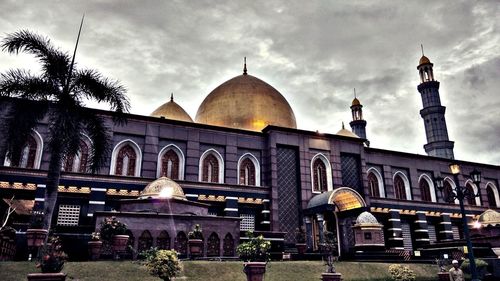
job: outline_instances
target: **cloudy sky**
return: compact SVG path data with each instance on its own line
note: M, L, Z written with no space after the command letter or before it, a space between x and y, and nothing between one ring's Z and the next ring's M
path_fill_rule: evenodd
M446 117L451 141L455 141L455 155L457 159L500 165L500 151L498 144L500 133L500 33L499 29L500 7L498 1L285 1L158 1L40 1L0 0L0 36L22 29L28 29L47 36L59 47L72 52L81 15L85 12L85 22L77 57L79 67L95 68L110 78L118 79L127 87L133 113L147 115L168 99L172 91L176 100L194 119L198 107L208 93L221 83L242 73L243 56L247 56L249 73L271 84L285 96L294 110L300 129L333 133L340 129L342 121L351 121L350 108L354 87L364 107L364 117L368 121L367 134L373 147L424 154L423 146L426 142L423 122L419 114L422 104L416 87L419 82L416 66L421 55L420 44L424 44L425 54L434 64L435 78L441 82L441 101L447 108ZM20 67L38 71L37 63L28 55L14 56L1 52L0 57L0 72Z

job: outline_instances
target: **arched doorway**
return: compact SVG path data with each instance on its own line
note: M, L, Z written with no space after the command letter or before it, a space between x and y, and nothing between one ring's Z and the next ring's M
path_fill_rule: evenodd
M307 208L304 212L305 213L306 229L308 233L307 237L312 237L308 243L308 247L317 250L319 245L323 240L323 235L324 231L330 231L335 233L337 240L338 252L339 256L348 254L355 244L354 233L352 227L354 225L356 217L364 210L367 205L362 196L356 191L349 187L340 187L331 191L325 192L315 196L309 201Z

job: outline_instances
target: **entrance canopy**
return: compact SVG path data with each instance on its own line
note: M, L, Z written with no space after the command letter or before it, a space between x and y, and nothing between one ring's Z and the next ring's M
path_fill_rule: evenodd
M351 188L347 187L340 187L331 191L325 192L321 194L314 196L309 202L306 211L308 213L315 213L323 211L332 210L338 212L340 212L363 207L366 207L366 204L363 198L356 191Z

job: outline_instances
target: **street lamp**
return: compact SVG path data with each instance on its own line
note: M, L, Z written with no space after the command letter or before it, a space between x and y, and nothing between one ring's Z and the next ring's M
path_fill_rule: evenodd
M460 186L459 181L458 175L460 174L460 167L457 163L453 163L449 165L451 173L453 174L456 186L451 193L447 194L446 198L444 198L446 201L451 202L458 200L460 207L461 212L462 220L469 258L472 281L479 281L477 274L476 266L473 251L472 243L470 239L469 228L467 222L465 210L464 205L464 201L467 198L474 198L479 196L479 185L481 181L481 173L475 169L469 175L473 182L478 188L478 192L476 193L470 191L465 187ZM436 177L435 180L436 186L441 193L443 192L444 188L444 180L440 177Z

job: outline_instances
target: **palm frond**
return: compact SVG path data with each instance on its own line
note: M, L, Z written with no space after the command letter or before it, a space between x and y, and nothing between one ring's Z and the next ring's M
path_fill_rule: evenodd
M86 98L94 100L98 102L105 102L109 104L112 110L118 113L124 113L128 112L130 108L130 104L128 99L125 95L126 89L116 81L105 78L98 72L94 70L82 70L75 73L71 88L73 93L78 96L82 96Z
M32 129L36 127L38 122L46 115L48 108L48 102L38 102L22 99L13 100L7 116L1 126L2 131L7 133L8 138L5 139L6 154L13 166L17 166L19 164L21 153L28 140L29 135L32 133Z
M54 48L50 40L35 33L26 30L22 30L17 32L8 34L1 44L2 49L10 53L17 54L21 52L32 54L42 62L43 74L57 81L62 85L69 72L70 58L68 54Z
M108 133L108 128L106 127L104 119L100 116L86 109L83 113L84 116L82 120L85 126L85 131L91 140L92 144L90 153L89 157L90 163L90 171L94 173L98 172L101 167L107 162L110 151L111 141L110 135Z
M29 71L17 69L15 70L10 70L0 75L0 96L17 97L32 100L43 100L48 99L60 90L55 87L50 82L43 78L31 75Z

